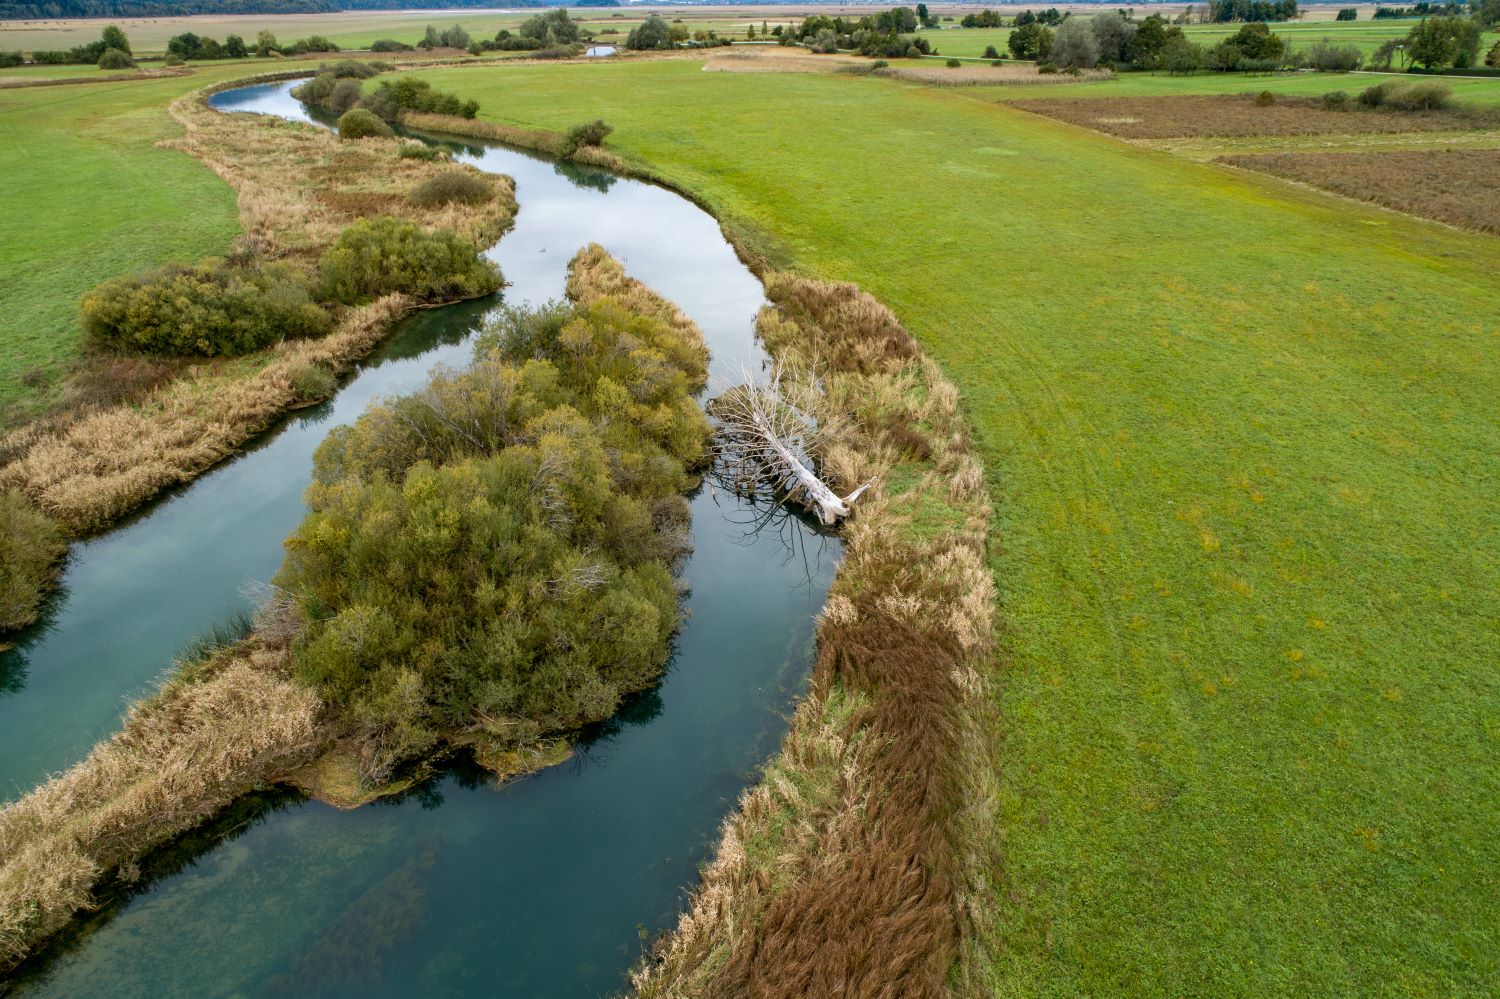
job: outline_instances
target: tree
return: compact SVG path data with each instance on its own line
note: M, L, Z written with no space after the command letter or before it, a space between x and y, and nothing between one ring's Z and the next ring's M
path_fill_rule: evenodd
M639 25L630 31L625 42L625 48L632 50L651 50L668 49L672 48L671 27L667 21L658 14L652 13Z
M1130 41L1129 60L1147 68L1157 68L1160 64L1160 54L1167 41L1170 32L1182 35L1181 28L1168 28L1163 18L1157 14L1151 14L1140 23Z
M1358 13L1357 8L1353 7L1340 8L1335 21L1353 21L1357 20Z
M1098 61L1110 64L1122 64L1130 61L1130 44L1137 31L1137 26L1130 22L1118 11L1110 10L1094 15L1090 20L1098 50Z
M1185 75L1195 72L1203 67L1205 59L1202 47L1189 41L1183 34L1179 33L1168 38L1159 55L1160 65L1172 75Z
M572 19L565 8L555 8L543 14L537 15L522 23L518 30L520 37L536 40L547 46L572 44L579 40L581 30L578 22Z
M1451 66L1465 68L1473 65L1477 59L1481 40L1481 26L1474 20L1453 16L1424 18L1405 38L1405 52L1411 61L1429 70Z
M1008 38L1008 47L1016 59L1033 59L1046 58L1053 41L1053 31L1033 21L1013 30Z
M1399 53L1404 60L1405 56L1404 41L1400 39L1387 39L1371 54L1370 61L1371 68L1386 70L1390 68L1394 57Z
M430 50L442 46L442 36L434 26L428 25L425 30L423 39L416 44L418 48Z
M242 37L238 35L232 34L227 36L224 45L224 53L227 58L240 59L247 57L248 49Z
M124 31L115 25L109 25L102 30L101 41L106 49L116 49L128 55L133 53Z
M1495 45L1489 51L1485 59L1485 65L1492 68L1500 68L1500 41L1497 41Z
M1050 50L1049 60L1060 66L1070 68L1092 68L1097 64L1100 54L1099 46L1088 18L1074 17L1066 19L1058 28Z
M107 48L100 57L97 64L99 69L108 70L120 70L134 68L135 64L130 54L116 48Z
M1487 30L1500 29L1500 0L1483 0L1483 2L1473 2L1474 16L1481 26Z
M1229 41L1238 48L1245 58L1258 61L1279 61L1285 53L1285 42L1281 37L1271 32L1268 26L1263 21L1244 24Z
M258 56L266 57L279 50L278 42L274 34L266 29L258 32L255 50Z

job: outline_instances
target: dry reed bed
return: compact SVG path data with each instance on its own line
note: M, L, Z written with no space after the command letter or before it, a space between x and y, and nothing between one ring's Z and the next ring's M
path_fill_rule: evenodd
M968 445L956 390L885 307L855 287L772 273L765 276L771 302L758 321L768 348L793 369L819 378L824 389L819 417L843 443L822 457L823 472L843 488L879 474L880 483L847 526L844 558L819 621L817 658L809 695L799 707L780 752L724 825L717 851L676 930L660 939L633 981L641 996L933 996L950 992L956 963L972 944L970 929L985 910L987 778L994 766L984 722L996 703L986 665L991 645L993 586L984 561L990 513L981 470Z
M203 823L249 790L271 782L306 783L296 773L342 752L339 739L350 734L314 690L292 679L289 650L296 635L295 618L274 599L259 611L254 632L241 643L174 677L150 698L132 707L120 732L96 746L82 761L0 810L0 974L19 963L94 901L94 888L115 869ZM631 311L660 318L700 338L692 321L673 304L634 279L602 248L593 244L575 256L570 265L566 294L583 306L608 297ZM558 761L557 753L515 753L505 759L512 774ZM342 805L367 802L408 784L399 782L384 789L361 788Z
M1500 149L1451 149L1431 151L1317 152L1278 153L1219 157L1216 162L1260 171L1461 228L1500 235L1500 159Z
M212 676L200 683L171 683L152 698L132 708L120 733L96 746L83 761L0 811L0 973L16 964L93 902L93 888L109 872L205 821L272 774L307 760L326 738L317 695L285 677L285 652L253 639L219 656Z
M1261 106L1247 95L1204 95L1159 97L1026 100L1010 102L1009 106L1128 139L1372 134L1462 130L1494 127L1493 115L1463 109L1441 112L1410 112L1380 109L1327 110L1315 99L1279 96L1273 104Z
M343 315L333 334L318 341L289 342L227 370L218 362L185 365L171 380L126 403L98 409L84 408L61 420L42 421L10 433L0 448L9 459L0 472L0 486L18 491L72 534L101 529L163 489L189 481L238 449L299 400L288 378L299 367L314 363L341 373L374 348L393 322L416 304L399 296L391 296ZM413 187L438 173L459 168L450 163L399 158L399 144L388 140L343 141L324 130L248 114L228 115L209 108L202 92L175 101L170 110L187 134L170 144L200 159L236 190L244 234L240 249L271 258L311 259L328 247L349 222L376 213L411 219L429 228L450 228L482 250L507 231L515 215L514 185L509 178L488 176L496 196L480 206L415 207L405 197Z

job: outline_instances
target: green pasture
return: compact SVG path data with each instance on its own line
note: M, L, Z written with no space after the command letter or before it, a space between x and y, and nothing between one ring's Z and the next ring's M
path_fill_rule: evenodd
M157 143L181 133L165 109L170 100L211 80L252 71L243 63L203 68L192 76L158 80L0 90L0 175L7 179L0 201L6 228L0 249L0 377L0 414L24 415L46 400L49 387L79 350L82 334L76 320L79 296L101 280L175 259L188 259L226 250L239 230L234 195L211 171L184 153L158 148Z
M1291 96L1318 96L1331 91L1340 90L1353 94L1391 78L1417 82L1433 78L1406 74L1384 74L1362 71L1353 73L1329 73L1305 72L1271 74L1219 73L1206 72L1187 76L1174 76L1166 73L1127 72L1105 81L1000 86L976 88L976 96L989 100L1070 99L1083 98L1212 95L1217 94L1258 94L1264 91ZM1500 106L1500 78L1465 78L1444 76L1440 78L1451 90L1456 102L1478 106Z
M1004 623L995 666L1004 684L997 903L984 985L996 995L1488 995L1500 990L1500 767L1500 676L1492 667L1500 640L1500 351L1500 242L1110 139L1008 109L984 95L839 76L703 73L691 61L428 71L433 84L482 101L484 118L552 129L600 116L616 127L612 147L653 166L819 274L856 281L891 305L960 385L984 455L998 516L991 555Z

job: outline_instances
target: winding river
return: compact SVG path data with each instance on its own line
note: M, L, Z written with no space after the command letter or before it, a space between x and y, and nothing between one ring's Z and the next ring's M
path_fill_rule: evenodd
M150 860L138 885L119 891L100 912L48 951L13 984L26 996L581 996L616 991L650 936L671 925L725 814L778 743L811 659L813 621L833 574L838 543L705 488L692 499L695 550L686 567L688 615L665 680L584 736L569 762L503 785L462 762L401 798L345 813L284 791L246 799L215 824ZM131 523L73 548L63 586L43 622L0 660L0 796L11 797L79 759L196 633L248 606L247 585L270 578L281 560L280 542L300 521L313 450L332 426L352 421L373 398L416 388L434 365L465 363L492 299L418 313L360 367L332 401L290 417L239 457L148 508ZM520 209L514 229L489 253L503 268L510 304L561 298L567 261L586 242L599 241L636 277L679 304L703 328L717 374L731 375L762 358L751 329L763 292L705 212L666 189L496 146L454 146L463 160L516 179ZM215 107L309 120L285 82L216 94Z

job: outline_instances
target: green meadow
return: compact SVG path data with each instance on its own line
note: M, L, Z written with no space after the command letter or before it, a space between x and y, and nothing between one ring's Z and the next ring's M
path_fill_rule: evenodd
M1174 76L1166 73L1128 72L1104 81L988 87L980 88L983 99L1010 100L1210 95L1215 94L1258 94L1265 91L1287 96L1320 96L1331 91L1342 90L1353 95L1394 75L1367 72L1341 73L1302 72L1261 75L1238 73L1203 73L1186 76ZM1442 77L1457 103L1478 106L1500 106L1500 78L1464 78ZM1394 78L1416 81L1424 78L1397 73Z
M599 116L615 126L614 149L660 171L816 274L856 281L891 305L959 384L985 457L998 520L991 551L1004 622L996 668L1004 684L997 910L985 980L996 995L1492 994L1500 985L1500 847L1492 833L1500 819L1500 679L1490 667L1500 634L1500 349L1500 242L1135 146L1007 109L985 94L925 89L873 78L702 72L692 61L428 71L426 79L483 103L482 118L554 129Z
M211 171L185 153L159 148L157 144L182 134L165 109L177 96L218 78L238 76L255 71L243 63L202 68L193 76L168 79L0 90L0 174L6 178L5 237L0 243L0 327L0 414L23 415L47 399L47 391L78 352L82 335L76 316L79 297L100 280L175 259L189 259L226 250L239 230L234 195Z

